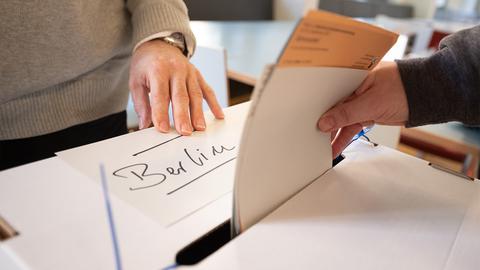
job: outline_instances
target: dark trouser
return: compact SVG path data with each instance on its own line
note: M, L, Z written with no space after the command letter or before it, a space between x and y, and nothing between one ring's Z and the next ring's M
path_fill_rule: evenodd
M56 152L106 139L128 133L126 122L126 112L124 111L119 113L113 114L94 121L78 125L56 132L44 135L29 138L0 141L0 170L1 170L54 156Z

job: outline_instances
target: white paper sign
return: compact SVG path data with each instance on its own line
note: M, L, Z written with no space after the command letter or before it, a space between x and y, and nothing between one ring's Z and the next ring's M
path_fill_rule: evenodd
M211 114L206 113L207 130L203 132L195 132L190 136L182 136L173 131L168 134L162 134L151 128L111 139L56 153L60 158L99 183L99 164L104 163L111 192L166 227L232 190L235 164L239 139L249 104L243 104L225 109L225 120L215 120Z

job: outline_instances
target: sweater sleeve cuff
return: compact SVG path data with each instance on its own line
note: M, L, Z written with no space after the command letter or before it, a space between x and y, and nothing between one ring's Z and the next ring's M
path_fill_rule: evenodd
M190 27L186 8L182 0L179 4L174 5L168 1L157 1L159 2L144 4L136 8L132 15L133 33L133 44L135 45L146 41L150 37L162 32L166 32L171 33L178 32L184 35L189 57L194 54L196 42Z
M462 117L458 116L464 107L463 100L453 89L455 89L455 82L454 78L456 74L452 74L452 58L448 49L446 47L430 57L425 58L402 60L396 60L405 91L408 103L409 117L406 126L411 127L428 124L439 123L456 120Z

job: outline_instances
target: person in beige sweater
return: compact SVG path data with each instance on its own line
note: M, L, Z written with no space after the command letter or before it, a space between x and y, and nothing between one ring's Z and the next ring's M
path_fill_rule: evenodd
M202 99L206 100L216 117L223 118L223 114L212 90L188 59L194 53L195 39L191 31L186 7L182 0L138 0L30 1L11 0L0 2L0 112L0 170L51 156L57 151L127 133L125 109L130 88L141 129L153 125L161 132L169 132L168 105L172 103L175 129L182 135L189 135L195 130L206 129L202 109Z

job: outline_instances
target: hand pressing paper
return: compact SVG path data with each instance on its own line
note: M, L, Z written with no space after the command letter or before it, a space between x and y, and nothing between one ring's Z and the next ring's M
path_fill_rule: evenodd
M60 158L76 169L82 172L100 184L98 177L98 167L100 163L105 164L107 179L111 193L136 208L141 212L165 226L172 224L232 190L234 169L238 146L239 138L249 103L225 109L226 116L225 120L215 120L212 114L206 114L208 129L204 132L195 132L190 136L180 136L176 133L163 134L156 131L152 128L57 153Z

